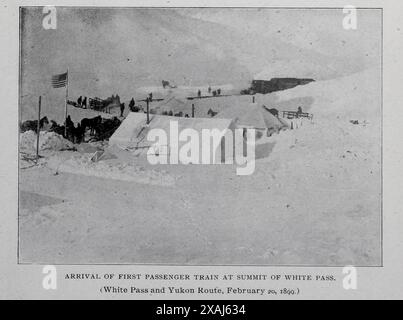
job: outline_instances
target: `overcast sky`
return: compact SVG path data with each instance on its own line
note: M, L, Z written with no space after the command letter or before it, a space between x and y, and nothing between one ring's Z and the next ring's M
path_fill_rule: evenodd
M62 72L69 68L71 75L70 94L75 98L80 95L105 97L118 93L126 100L135 95L138 88L145 86L160 86L162 79L169 80L179 85L195 85L239 83L244 85L254 78L288 77L311 77L317 80L347 75L368 68L380 65L381 37L381 10L358 10L358 30L346 30L341 26L345 16L342 9L313 10L281 9L136 9L57 8L58 30L43 30L42 25L42 7L26 9L22 17L22 93L24 105L36 104L38 94L46 94L50 103L60 104L63 98L60 92L49 87L50 75Z

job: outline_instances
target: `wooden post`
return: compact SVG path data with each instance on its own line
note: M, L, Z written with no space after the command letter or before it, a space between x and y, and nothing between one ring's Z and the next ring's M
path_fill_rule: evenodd
M195 116L195 108L193 103L192 105L192 118L196 117Z
M36 160L38 163L39 155L39 146L40 128L40 123L41 105L41 96L39 96L38 114L37 132L37 136L36 153Z
M147 109L147 126L150 122L149 117L149 98L146 99Z
M255 103L255 96L252 97L252 102Z
M64 131L65 135L65 138L67 138L67 112L68 96L68 86L69 82L68 77L69 77L68 72L68 68L67 70L67 74L66 85L66 89L65 106L65 133Z

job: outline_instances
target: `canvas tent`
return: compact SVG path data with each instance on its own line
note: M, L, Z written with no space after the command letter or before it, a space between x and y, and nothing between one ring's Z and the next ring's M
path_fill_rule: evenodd
M216 117L221 118L233 119L233 120L237 128L251 128L256 130L255 142L255 155L256 159L268 157L275 143L269 138L274 132L278 132L282 129L287 128L288 124L273 115L263 106L259 105L256 103L252 103L248 105L238 105L226 108L223 111L216 115Z
M177 124L179 134L182 130L190 128L197 132L199 137L202 137L202 130L207 129L211 130L215 129L219 130L220 135L215 143L211 143L211 150L215 157L211 161L215 163L221 163L225 161L225 157L232 154L223 150L231 144L225 144L225 135L230 131L235 129L234 121L227 119L193 118L164 116L162 115L150 114L150 123L147 125L147 115L143 113L130 112L126 118L112 136L109 140L109 146L130 151L133 156L140 157L146 157L148 152L151 152L159 155L164 154L169 155L174 150L171 144L170 130L173 122ZM156 147L154 142L147 140L148 133L153 129L161 129L165 131L168 137L167 145L159 145ZM178 141L178 149L180 149L186 142ZM201 156L202 142L199 144Z
M165 97L165 99L154 106L152 106L153 111L158 114L160 114L165 111L167 112L171 111L174 113L182 112L184 116L186 114L191 115L191 105L185 97L180 97L172 95L168 95L170 96Z
M252 103L246 106L239 105L227 108L215 116L218 118L233 119L237 126L241 127L252 128L260 130L273 130L277 131L287 126L286 124L282 122L276 117L269 112L264 106L260 106L256 103Z

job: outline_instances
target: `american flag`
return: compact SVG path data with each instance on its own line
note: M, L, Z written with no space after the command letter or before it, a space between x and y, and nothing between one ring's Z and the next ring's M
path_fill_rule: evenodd
M52 87L54 88L58 88L65 87L67 84L67 80L68 74L67 72L65 73L52 76Z

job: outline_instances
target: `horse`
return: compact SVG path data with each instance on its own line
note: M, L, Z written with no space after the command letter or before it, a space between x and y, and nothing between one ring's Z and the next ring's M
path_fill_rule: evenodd
M164 89L168 86L169 88L170 86L170 85L169 81L162 80L162 85Z
M68 133L70 139L68 139L74 143L79 143L83 142L84 138L84 131L80 123L78 123L76 128L75 126L71 127Z
M176 117L182 117L183 116L183 112L181 111L173 115Z
M65 130L65 126L58 125L56 121L52 120L51 121L51 126L49 130L50 132L54 132L60 135L64 136Z
M169 81L163 80L162 81L162 85L165 90L166 87L171 88L177 88L177 86L175 85L171 85Z
M55 120L51 120L50 122L51 124L49 130L50 131L51 131L58 126L57 122Z
M36 132L37 134L38 120L27 120L22 123L20 127L22 133L23 132L31 130ZM44 126L49 124L48 118L46 116L41 119L40 119L39 123L40 129L44 128Z
M98 128L102 121L102 117L100 116L95 117L90 119L86 118L83 118L81 121L81 126L83 131L85 132L88 127L90 130L90 134L93 135L95 134Z
M102 121L98 126L96 137L98 140L102 140L110 138L112 135L120 125L122 123L121 122L116 116L111 119L102 119Z
M207 113L209 115L212 117L213 117L219 113L214 111L210 108Z

